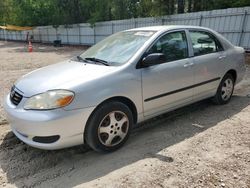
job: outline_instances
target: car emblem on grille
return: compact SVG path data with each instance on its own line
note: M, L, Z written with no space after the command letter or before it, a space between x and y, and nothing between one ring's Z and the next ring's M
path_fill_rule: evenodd
M12 88L10 94L11 99L14 95L15 93L15 92L14 88Z
M11 89L10 94L10 99L11 101L14 105L18 105L22 99L23 97L23 95L16 91L14 85Z

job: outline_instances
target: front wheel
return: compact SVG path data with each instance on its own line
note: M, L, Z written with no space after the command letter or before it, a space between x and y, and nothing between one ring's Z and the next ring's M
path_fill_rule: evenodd
M235 80L231 74L227 73L223 78L217 90L217 92L213 99L213 101L217 104L225 104L229 102L233 93L234 89Z
M85 138L87 143L90 147L96 151L101 152L108 152L113 151L121 147L125 143L129 136L133 121L133 117L131 112L129 108L124 104L120 102L112 101L113 102L106 103L100 106L93 114L88 122L87 126L85 130Z

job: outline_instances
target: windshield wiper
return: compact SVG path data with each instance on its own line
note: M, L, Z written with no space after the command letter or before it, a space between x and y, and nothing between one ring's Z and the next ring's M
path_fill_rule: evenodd
M110 66L110 65L107 61L100 59L92 57L88 57L90 58L85 58L85 60L87 60L97 62L102 64L106 66Z
M89 62L80 56L76 56L78 60L84 62Z

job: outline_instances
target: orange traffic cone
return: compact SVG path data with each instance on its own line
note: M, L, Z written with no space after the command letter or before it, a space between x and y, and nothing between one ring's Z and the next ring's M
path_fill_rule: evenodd
M33 50L32 44L30 40L29 42L28 49L29 52L32 52Z

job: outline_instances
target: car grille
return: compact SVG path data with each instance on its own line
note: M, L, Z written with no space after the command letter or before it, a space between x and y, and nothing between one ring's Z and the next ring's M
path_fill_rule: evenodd
M16 91L14 87L12 87L11 90L10 94L10 98L11 102L15 105L18 105L21 101L23 97L20 93Z

